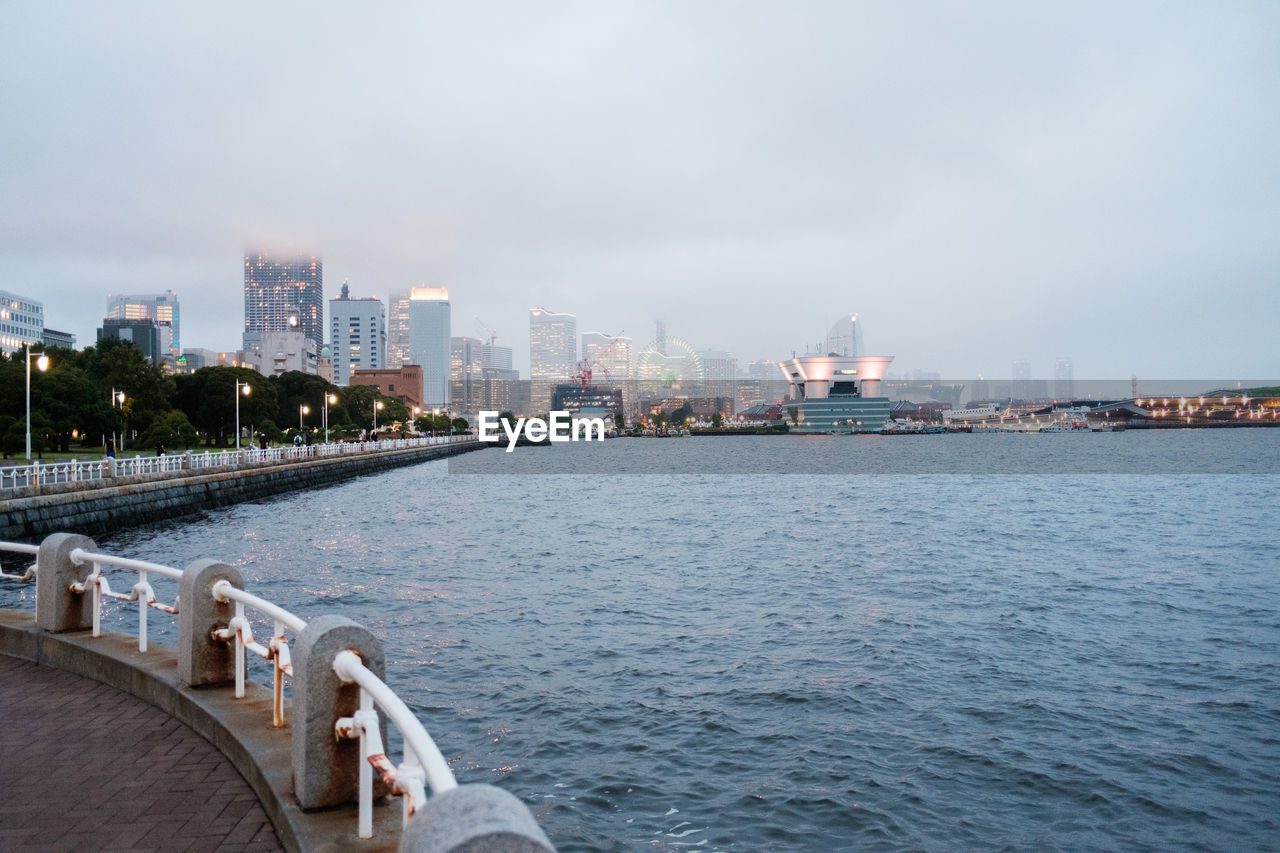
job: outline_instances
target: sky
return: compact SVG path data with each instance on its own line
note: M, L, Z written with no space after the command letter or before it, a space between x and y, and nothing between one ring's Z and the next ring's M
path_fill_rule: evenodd
M243 323L243 255L248 248L321 255L328 299L349 279L352 296L381 296L423 283L450 289L453 335L495 334L527 371L529 307L577 314L579 329L652 340L655 319L698 348L729 349L742 362L789 357L817 344L840 314L858 313L868 353L895 356L894 373L918 369L955 377L1009 378L1014 359L1047 378L1057 357L1072 357L1076 378L1280 378L1280 5L1273 2L717 2L457 3L1 2L0 45L0 288L44 301L46 324L91 345L110 293L178 292L184 346L236 349Z

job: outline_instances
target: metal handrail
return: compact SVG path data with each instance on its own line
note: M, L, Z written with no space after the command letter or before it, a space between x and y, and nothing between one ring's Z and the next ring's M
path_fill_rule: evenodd
M36 461L29 465L0 467L0 489L27 487L47 483L90 482L103 480L111 476L129 476L155 474L179 474L183 472L248 464L285 463L307 459L432 446L475 439L472 435L422 436L405 439L387 439L359 442L335 442L297 447L277 446L265 449L249 448L230 450L179 453L162 456L135 455L113 459L108 458L47 463Z
M405 824L426 799L424 782L438 795L457 787L457 781L438 747L408 706L375 674L367 668L355 652L347 650L337 652L331 666L343 683L356 683L360 688L360 710L352 717L335 720L335 735L361 739L359 822L360 838L372 837L372 773L376 769L393 794L403 796ZM244 698L245 654L250 650L274 662L273 726L283 726L282 678L293 674L284 628L299 634L307 627L306 621L273 603L234 586L224 578L211 585L210 594L219 603L235 603L235 614L227 627L213 632L216 638L235 643L236 698ZM149 572L179 581L184 576L183 569L76 548L68 555L75 564L93 566L87 579L70 585L74 593L93 592L93 637L100 637L101 602L103 597L139 602L139 651L146 651L147 611L149 607L176 614L180 605L159 605L146 577ZM382 746L375 703L402 734L405 754L399 767L393 767ZM108 566L136 571L140 577L130 594L112 592L101 567ZM275 635L266 647L256 642L244 610L246 606L274 620ZM39 546L22 543L0 542L0 551L38 556ZM0 573L6 580L30 581L38 567L34 564L23 576Z

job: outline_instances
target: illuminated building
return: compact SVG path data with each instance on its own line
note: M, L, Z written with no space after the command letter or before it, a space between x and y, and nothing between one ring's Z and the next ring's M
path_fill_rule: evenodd
M451 306L447 289L443 287L415 287L410 291L409 308L409 334L408 357L410 364L421 366L423 387L421 398L423 409L446 409L450 406L451 353Z
M44 318L42 302L5 291L0 291L0 348L6 353L12 353L24 346L41 343L43 339Z
M330 353L335 385L346 386L353 371L359 369L377 369L385 366L384 359L387 335L384 310L381 301L374 297L350 299L348 285L344 282L339 296L330 301Z
M888 420L890 412L890 399L881 395L881 381L893 357L867 356L857 357L808 355L780 362L779 367L789 384L789 399L782 403L782 413L795 433L827 433L878 432Z
M264 252L246 253L244 263L244 316L243 349L247 351L259 348L264 333L296 330L313 343L316 356L324 345L323 301L323 265L320 258L314 256L274 257Z
M128 295L108 294L106 318L118 320L144 320L149 319L161 326L166 339L162 339L161 346L170 350L180 350L180 308L177 294L168 289L163 294L149 295Z

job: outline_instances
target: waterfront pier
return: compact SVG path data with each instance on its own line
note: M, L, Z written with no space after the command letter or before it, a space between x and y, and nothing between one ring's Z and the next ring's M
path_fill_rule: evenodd
M113 459L0 468L0 540L30 541L60 530L94 535L305 488L316 488L359 476L485 448L473 436L425 437L275 448Z
M206 558L178 568L100 553L89 537L57 532L36 545L0 542L9 564L36 559L22 571L5 571L4 583L36 583L35 614L0 610L0 671L15 677L24 701L0 705L5 748L22 750L6 767L47 765L42 781L68 817L60 823L49 809L8 804L0 814L0 837L66 850L100 846L90 841L96 821L126 847L193 849L291 850L514 851L554 850L528 809L515 796L490 785L459 785L443 755L416 717L385 683L385 659L375 634L338 613L306 621L251 593L235 567ZM102 608L112 601L137 603L137 637L106 634L101 627ZM153 647L148 640L148 616L153 609L177 618L178 648ZM249 662L257 657L270 664L271 686L256 684L248 677ZM404 745L399 763L386 753L388 723L395 724ZM131 794L127 820L118 817L113 799ZM246 792L251 790L274 833L268 832ZM197 736L220 755L200 747Z

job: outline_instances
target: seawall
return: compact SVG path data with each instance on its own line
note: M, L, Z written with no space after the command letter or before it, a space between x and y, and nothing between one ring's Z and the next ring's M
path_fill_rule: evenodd
M424 447L373 451L361 454L267 463L248 463L186 476L163 474L113 478L108 481L33 486L10 490L0 502L0 539L10 541L34 541L56 531L72 532L90 536L300 489L319 487L358 476L473 451L488 446L472 441Z

